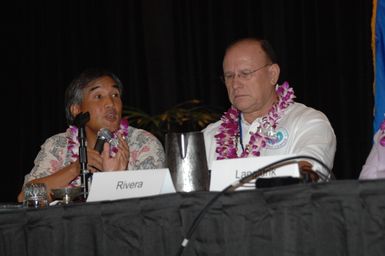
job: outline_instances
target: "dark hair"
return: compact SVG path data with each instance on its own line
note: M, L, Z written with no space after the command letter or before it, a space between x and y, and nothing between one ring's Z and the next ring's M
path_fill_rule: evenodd
M73 123L74 117L71 113L70 109L72 105L81 104L83 100L83 90L92 82L102 77L107 76L111 77L117 84L121 96L123 91L123 86L120 80L116 75L109 71L104 69L98 68L90 68L85 70L77 77L70 83L65 92L65 111L67 122L69 125Z
M249 41L256 42L260 43L260 45L262 49L265 53L267 57L271 62L273 64L278 63L278 59L274 50L270 43L265 39L257 38L242 38L244 39L239 39L233 42L227 47L225 52L226 52L231 48L236 45L242 42Z

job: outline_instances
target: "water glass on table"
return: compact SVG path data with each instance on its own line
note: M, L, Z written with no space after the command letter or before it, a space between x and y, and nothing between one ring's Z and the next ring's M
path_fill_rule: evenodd
M47 188L45 184L43 183L29 183L24 186L24 199L23 203L24 207L37 208L43 208L48 206L48 197Z

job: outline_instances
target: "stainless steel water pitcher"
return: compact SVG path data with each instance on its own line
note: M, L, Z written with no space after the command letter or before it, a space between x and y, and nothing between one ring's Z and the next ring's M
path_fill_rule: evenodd
M167 162L175 188L177 192L208 191L209 189L209 174L205 149L203 132L187 132L185 133L167 133L165 139L165 145Z

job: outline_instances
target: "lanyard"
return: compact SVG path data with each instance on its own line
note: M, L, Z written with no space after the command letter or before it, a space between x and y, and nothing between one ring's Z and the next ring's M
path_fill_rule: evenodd
M243 139L242 126L242 119L241 114L240 112L238 116L238 120L239 136L239 140L242 150L243 153L245 151L243 143Z

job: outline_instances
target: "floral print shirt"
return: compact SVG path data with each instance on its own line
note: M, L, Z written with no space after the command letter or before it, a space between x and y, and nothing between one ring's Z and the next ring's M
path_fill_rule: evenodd
M157 169L166 167L165 155L163 147L159 140L153 135L147 131L129 126L128 129L128 134L126 139L130 152L130 158L127 170ZM71 163L71 152L68 151L67 142L68 144L68 134L64 133L60 133L48 138L42 146L34 162L34 166L30 173L25 176L24 184L32 180L48 176L56 172ZM71 183L73 185L80 184L80 177Z

